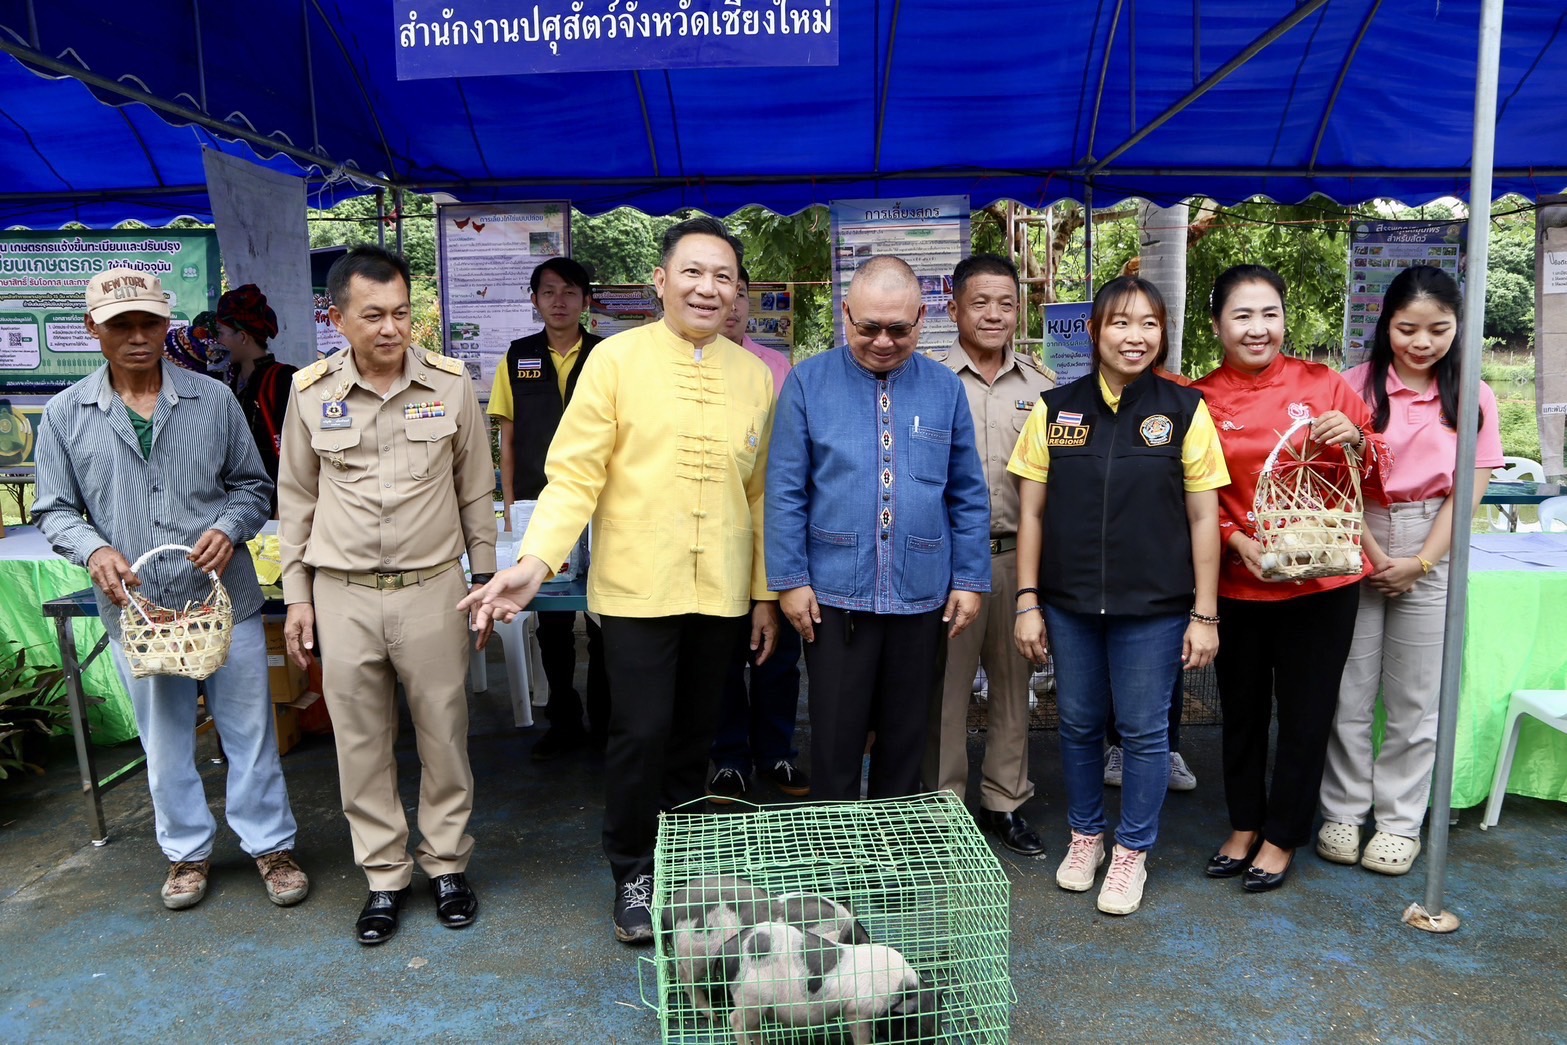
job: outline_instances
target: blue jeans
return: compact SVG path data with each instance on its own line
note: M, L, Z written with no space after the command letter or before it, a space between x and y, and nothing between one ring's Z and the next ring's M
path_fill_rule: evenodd
M1115 838L1125 849L1150 850L1157 839L1159 817L1169 781L1168 719L1170 696L1178 673L1187 618L1185 613L1140 617L1072 613L1047 605L1045 611L1047 634L1055 665L1061 748L1070 827L1081 834L1096 835L1106 831L1103 778L1105 725L1112 690L1124 761L1120 822Z
M282 775L269 687L264 629L259 612L235 624L228 660L205 683L208 707L216 723L227 765L226 820L252 858L295 847L296 826ZM110 642L114 660L129 693L145 753L148 781L154 808L157 841L170 862L206 860L210 857L217 828L195 760L197 683L191 679L162 675L133 680L120 643Z
M775 650L760 667L750 662L749 629L726 679L711 756L716 769L730 768L748 776L756 765L770 766L780 759L792 761L798 756L793 741L800 691L801 636L786 620L780 619ZM750 663L749 696L744 671Z

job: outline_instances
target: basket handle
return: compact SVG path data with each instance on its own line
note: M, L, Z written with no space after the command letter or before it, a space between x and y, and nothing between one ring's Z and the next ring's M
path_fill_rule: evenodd
M1275 447L1266 460L1261 475L1270 475L1280 454L1289 443L1293 435L1303 427L1313 424L1316 419L1309 414L1296 420L1281 436Z
M195 550L190 546L170 543L158 546L148 550L133 563L130 572L136 574L155 555L166 552L182 552L188 555ZM151 624L150 619L137 603L122 577L121 586L127 597L127 602L142 618L144 624ZM218 575L212 570L205 571L215 586L221 583Z

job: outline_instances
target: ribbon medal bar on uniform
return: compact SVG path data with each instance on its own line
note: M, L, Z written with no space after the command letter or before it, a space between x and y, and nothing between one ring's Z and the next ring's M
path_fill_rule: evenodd
M404 406L404 418L410 420L415 419L444 417L446 412L443 401L414 402Z

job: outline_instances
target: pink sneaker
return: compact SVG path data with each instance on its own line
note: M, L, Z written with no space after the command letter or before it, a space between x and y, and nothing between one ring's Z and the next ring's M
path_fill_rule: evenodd
M1059 887L1067 891L1082 892L1089 890L1093 885L1098 867L1104 863L1106 857L1102 834L1090 836L1073 831L1069 847L1056 872L1056 880Z
M1147 876L1145 866L1146 852L1130 850L1116 844L1114 848L1110 866L1097 901L1097 908L1102 912L1114 915L1126 915L1134 912L1139 908Z

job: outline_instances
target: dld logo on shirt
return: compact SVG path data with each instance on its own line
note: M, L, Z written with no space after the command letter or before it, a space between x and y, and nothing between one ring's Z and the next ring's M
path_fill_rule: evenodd
M1047 432L1047 445L1054 447L1080 447L1086 445L1090 432L1090 426L1082 424L1068 424L1057 421L1048 423Z

